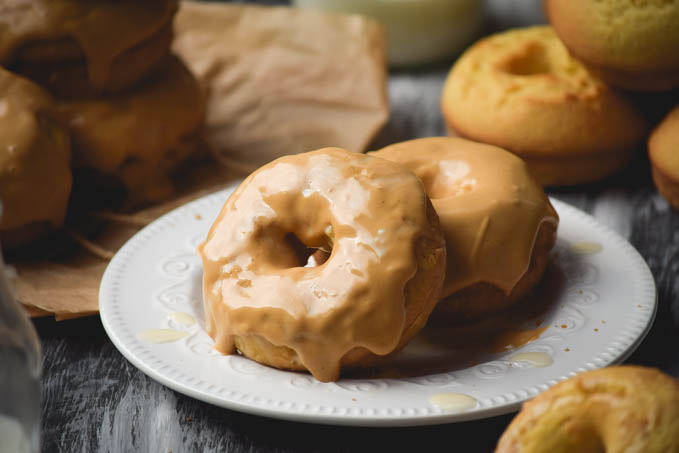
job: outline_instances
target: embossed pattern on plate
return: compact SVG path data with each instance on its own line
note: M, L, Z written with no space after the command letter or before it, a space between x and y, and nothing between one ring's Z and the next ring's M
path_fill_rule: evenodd
M546 317L547 328L536 341L514 350L488 356L474 365L434 374L397 379L343 379L334 383L320 383L308 375L277 370L256 363L237 355L223 356L212 349L213 342L205 332L201 288L202 268L195 250L233 188L202 198L170 212L135 235L113 258L103 277L99 297L102 322L110 338L123 355L147 375L176 391L215 405L264 416L314 423L373 426L399 426L437 424L484 418L517 410L521 403L558 382L584 371L623 361L639 344L652 324L656 306L655 286L648 267L633 247L617 234L584 213L557 200L552 200L561 217L555 259L566 278L553 310ZM476 407L459 413L446 411L429 402L431 396L448 391L468 395L477 401ZM188 334L176 342L153 344L138 339L137 334L158 327L184 331ZM529 360L513 357L520 353L535 353L550 360L538 366ZM178 322L174 312L188 313L198 321L192 325Z

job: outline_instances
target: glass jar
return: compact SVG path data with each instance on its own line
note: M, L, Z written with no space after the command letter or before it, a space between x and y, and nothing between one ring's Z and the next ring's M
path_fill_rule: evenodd
M484 18L484 2L480 0L295 0L293 5L335 12L356 13L372 17L380 21L385 27L388 38L389 63L393 66L408 66L443 61L459 53L477 37L482 30Z
M33 453L39 451L40 411L40 346L34 327L16 298L7 276L5 264L0 254L0 453Z

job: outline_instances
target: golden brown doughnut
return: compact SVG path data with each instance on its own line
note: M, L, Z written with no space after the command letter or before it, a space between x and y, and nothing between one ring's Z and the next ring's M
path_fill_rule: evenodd
M642 91L667 91L679 86L679 0L660 1L610 0L544 0L545 10L554 29L571 53L604 81L619 88Z
M540 280L548 263L549 253L555 243L558 217L542 189L532 178L522 160L503 149L459 138L435 137L408 141L385 147L373 155L402 164L419 177L438 214L445 233L447 253L446 278L439 303L431 316L430 323L440 325L461 324L488 316L513 304L527 294Z
M55 118L55 103L48 93L30 81L0 68L0 198L2 202L0 226L1 241L4 248L12 248L26 245L39 236L62 225L66 211L72 184L70 165L70 143L67 131Z
M203 261L203 290L207 331L215 340L217 350L230 355L237 349L244 355L267 365L290 370L308 370L319 381L338 380L341 368L367 364L378 356L391 353L403 347L424 325L437 300L445 273L445 248L443 234L436 214L417 177L400 166L382 159L332 148L279 158L250 175L228 199L199 251ZM329 251L330 257L319 266L305 267L306 258L317 249Z
M445 84L442 97L442 107L447 126L461 136L507 149L523 158L539 183L552 186L580 184L600 180L617 172L629 163L644 139L647 128L645 119L626 98L610 89L571 57L550 27L533 27L501 33L482 39L465 52L453 67Z
M496 453L588 453L603 452L618 453L629 452L658 453L679 453L679 382L655 369L633 366L616 366L608 368L586 372L558 384L526 403L499 440Z
M658 190L669 202L673 206L679 210L679 105L671 111L652 133L649 139L648 146L649 156L652 168L653 179Z
M200 129L204 115L204 100L197 81L179 59L173 56L166 60L155 74L133 90L124 93L89 99L64 100L58 103L59 111L71 129L73 145L73 167L92 169L102 174L112 176L121 181L126 189L128 200L133 204L157 201L169 195L173 188L169 176L172 171L195 152L194 137ZM86 187L86 191L92 191L93 187Z
M0 64L7 66L45 86L55 94L64 97L80 97L120 91L132 86L152 71L168 53L172 38L172 20L177 8L177 0L114 1L106 0L0 0Z

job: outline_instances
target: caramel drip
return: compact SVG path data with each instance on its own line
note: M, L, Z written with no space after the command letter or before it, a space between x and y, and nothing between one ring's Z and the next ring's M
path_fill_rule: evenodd
M168 190L167 170L191 151L182 144L181 139L198 128L202 121L204 113L203 99L197 81L177 58L171 57L160 69L157 76L132 91L121 94L93 99L63 101L59 103L59 110L71 127L73 144L74 165L78 167L90 167L108 174L117 174L138 199L152 200L158 198Z
M248 177L227 201L199 250L204 266L204 300L208 333L216 340L216 349L226 353L234 352L233 336L257 335L278 346L286 346L296 352L300 362L320 381L338 379L342 357L354 348L361 347L380 355L389 354L398 345L405 323L404 286L416 272L415 242L427 224L426 199L421 184L415 176L390 162L333 148L281 158L263 167ZM332 248L330 258L318 267L305 267L286 238L292 232L306 247Z
M0 64L11 65L21 47L29 43L54 41L70 38L76 41L88 63L88 76L94 87L101 88L105 87L108 81L111 65L118 56L151 36L170 20L178 8L175 0L116 1L106 0L8 0L0 2Z
M49 95L36 85L28 81L0 68L0 198L2 202L2 212L0 228L7 230L18 228L32 222L47 221L57 228L63 221L71 188L70 155L69 137L52 118L56 106Z
M373 154L400 163L415 173L422 181L444 228L447 250L447 273L442 294L445 297L477 282L488 282L509 294L528 268L536 235L542 222L558 222L558 217L540 186L533 181L521 159L502 149L457 138L440 137L415 140L392 145Z

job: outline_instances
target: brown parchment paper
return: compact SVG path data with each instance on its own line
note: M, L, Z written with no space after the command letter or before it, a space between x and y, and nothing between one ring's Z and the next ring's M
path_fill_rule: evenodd
M100 280L109 261L93 253L86 247L74 242L56 258L11 261L7 264L14 269L12 281L19 301L23 303L30 316L36 317L54 315L57 320L61 320L96 314L98 310L98 295ZM239 181L242 176L212 161L197 164L182 174L174 197L164 202L132 213L114 214L112 219L107 218L99 223L100 231L95 236L86 238L93 245L106 251L115 252L130 238L144 226L167 212L192 200L226 187Z
M249 172L280 155L298 153L328 146L335 146L354 151L363 151L388 119L387 80L384 32L377 22L355 15L337 15L285 7L265 7L183 2L175 23L175 39L173 48L188 64L207 89L208 101L205 138L217 157L229 167Z
M113 253L144 225L166 212L191 200L224 187L238 180L243 174L281 155L302 152L326 146L336 146L362 152L388 118L384 39L381 28L373 21L356 16L327 15L320 13L281 7L262 7L184 2L176 19L175 49L201 81L208 97L205 139L212 154L222 163L206 162L186 171L179 180L176 195L163 203L101 222L98 234L85 237L92 245ZM17 271L13 281L17 295L31 316L53 315L59 320L98 313L98 286L108 261L77 245L72 245L68 251L53 259L23 260L9 263Z

